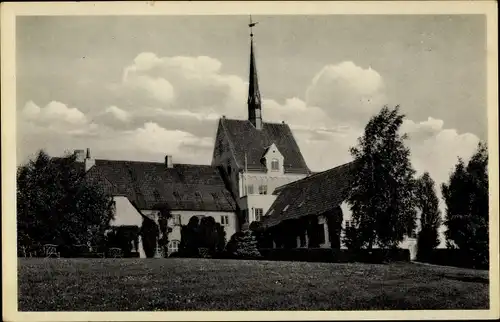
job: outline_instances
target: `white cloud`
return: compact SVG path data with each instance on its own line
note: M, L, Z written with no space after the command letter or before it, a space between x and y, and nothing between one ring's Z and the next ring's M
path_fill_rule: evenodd
M343 62L336 65L326 65L320 72L316 74L306 92L306 100L308 105L320 107L336 121L342 123L355 124L365 124L369 117L376 113L386 102L383 79L380 74L371 68L365 69L356 65L352 62Z
M131 116L130 113L124 110L123 110L116 106L111 106L106 109L104 114L109 114L111 115L118 120L124 122L126 122L130 121Z
M144 75L134 75L127 77L124 81L124 87L127 89L142 89L146 93L159 102L164 103L169 103L173 101L175 97L174 89L171 83L165 79L161 77L152 77Z
M62 133L75 136L73 145L69 137L64 137L64 148L58 136L51 137L51 144L67 149L77 145L80 136L86 133L94 133L93 138L86 137L86 144L97 147L104 157L122 156L130 159L159 158L168 152L190 162L210 162L216 120L222 115L239 118L246 117L246 98L247 84L239 77L221 72L222 65L218 60L208 57L159 57L152 53L141 53L124 69L123 82L118 87L123 95L117 95L117 104L110 104L106 109L86 115L76 108L70 108L59 102L52 102L42 108L29 101L21 112L22 120L31 124L27 131L34 142L40 142L46 133ZM314 170L328 169L350 160L349 148L355 145L369 117L378 112L385 101L384 80L378 72L370 68L362 68L350 61L326 66L316 74L306 92L306 101L296 98L290 98L281 103L272 99L263 99L263 116L266 121L277 122L285 121L290 126L308 164ZM430 117L423 121L405 120L401 130L411 135L408 141L414 166L420 172L429 171L438 185L445 180L459 157L468 158L474 151L479 139L475 135L446 128L444 121ZM104 125L98 128L90 119Z
M70 108L64 104L60 102L56 101L52 101L45 106L46 107L41 108L33 102L29 100L21 111L21 115L27 120L52 121L65 122L71 124L83 124L87 122L87 119L83 113L76 108Z
M148 106L170 111L175 110L187 110L191 112L197 112L209 109L214 113L223 114L232 117L243 115L246 89L246 84L240 77L221 73L221 61L206 56L192 57L177 56L173 57L159 57L152 53L142 53L137 56L132 64L124 69L122 81L126 88L121 90L129 93L128 101L137 102L128 108L135 108L146 101ZM140 92L132 91L133 95L139 96L130 98L130 89L134 87L148 93L153 100L146 100L140 96Z

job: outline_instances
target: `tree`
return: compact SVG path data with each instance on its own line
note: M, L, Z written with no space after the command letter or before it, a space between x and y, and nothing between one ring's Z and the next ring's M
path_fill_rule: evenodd
M159 235L159 228L155 221L143 215L143 222L140 229L140 235L142 236L143 248L145 254L147 258L153 258L156 252L157 242Z
M358 139L358 146L350 149L352 155L357 168L353 181L353 185L347 200L350 205L353 218L358 225L361 244L366 244L371 249L376 243L384 247L396 247L399 242L415 228L415 213L413 191L415 182L414 177L415 172L409 160L410 152L403 142L408 136L399 132L404 116L399 113L399 105L390 110L386 105L378 114L371 118L364 131L364 135Z
M17 171L17 213L18 245L29 247L36 247L45 243L51 243L59 245L90 244L101 246L95 244L104 242L104 234L114 216L114 204L112 198L106 194L101 187L85 179L83 171L79 171L76 165L76 156L71 155L61 158L52 158L41 149L35 157L19 167Z
M204 217L200 220L195 216L190 218L188 225L183 225L181 228L181 241L179 249L180 256L191 257L196 257L200 256L207 257L211 257L223 251L225 247L225 238L226 234L223 227L218 223L217 223L213 217L209 216Z
M194 216L189 219L188 225L181 225L181 239L179 247L179 252L181 256L190 257L198 256L198 238L199 218L196 216Z
M199 236L198 241L199 241L198 248L206 249L205 257L209 257L215 254L217 246L218 240L218 232L216 227L216 223L214 217L208 216L201 219L198 232L199 232Z
M360 250L363 246L361 241L360 232L357 228L353 226L350 226L346 228L345 227L343 241L344 244L349 250L354 251Z
M234 258L247 259L261 258L262 256L258 249L258 243L257 238L252 231L248 230L244 232L237 232L232 235L228 243L227 242L226 250L229 255Z
M168 238L169 234L172 230L168 225L169 220L172 216L170 207L166 204L156 207L159 212L158 224L159 228L160 235L158 241L158 245L162 251L165 256L168 254L168 242L169 242Z
M485 143L479 143L476 153L471 158L467 165L460 158L454 170L451 174L448 183L442 184L442 190L443 198L446 204L446 218L445 223L447 227L446 236L448 245L453 245L462 250L466 251L477 266L484 266L489 262L488 258L489 244L489 230L488 225L489 213L488 172L488 152Z
M419 260L423 260L427 259L431 251L438 246L440 242L438 230L441 224L441 213L439 209L439 201L435 191L435 184L427 171L417 180L415 195L416 205L420 212L420 224L421 228L418 234L417 247L417 257Z

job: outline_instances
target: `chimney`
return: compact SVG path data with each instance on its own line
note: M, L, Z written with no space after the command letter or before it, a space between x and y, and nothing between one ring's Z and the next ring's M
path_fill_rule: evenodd
M76 161L79 162L84 162L84 158L85 154L84 150L74 150L74 154L76 158Z
M173 168L173 163L172 156L170 155L166 155L165 158L165 164L167 168Z
M95 164L95 159L92 159L91 156L90 150L91 149L87 148L86 153L86 157L84 161L85 163L85 172L89 171Z

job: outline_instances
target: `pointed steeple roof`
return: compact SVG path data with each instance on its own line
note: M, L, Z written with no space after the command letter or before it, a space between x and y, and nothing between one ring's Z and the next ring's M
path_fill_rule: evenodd
M256 129L261 130L262 128L261 98L259 89L257 71L255 60L255 56L253 39L253 35L252 28L258 23L252 21L250 16L250 22L249 26L251 30L250 37L250 58L249 81L249 88L247 104L248 104L248 117L250 122L254 125Z
M251 34L250 55L250 60L249 81L248 104L260 108L261 106L261 100L258 82L258 77L255 59L253 40L253 34Z

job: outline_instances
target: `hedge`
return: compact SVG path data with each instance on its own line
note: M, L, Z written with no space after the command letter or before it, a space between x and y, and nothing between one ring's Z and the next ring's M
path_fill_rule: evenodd
M310 248L302 248L286 249L282 248L276 249L268 249L259 249L262 255L264 260L287 261L327 262L336 263L357 262L376 263L380 263L398 261L410 261L410 252L406 249L383 249L361 250L354 252L347 249Z
M465 250L457 249L434 249L427 255L425 259L420 261L431 264L447 266L452 266L464 268L488 269L490 264L486 263L477 262L473 253L469 252Z

